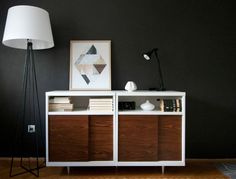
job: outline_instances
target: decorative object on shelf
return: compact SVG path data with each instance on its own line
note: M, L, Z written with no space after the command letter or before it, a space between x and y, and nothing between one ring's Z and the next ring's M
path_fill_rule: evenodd
M70 85L69 89L72 90L111 90L111 41L107 40L102 40L82 41L78 41L72 40L70 43Z
M146 102L140 105L141 109L145 111L150 111L154 109L155 107L156 106L149 102L151 101L147 100L146 100Z
M39 169L44 166L40 164L38 159L40 150L43 150L44 146L43 138L42 134L41 115L39 103L38 91L36 73L34 55L33 50L47 49L53 47L54 45L49 16L48 12L46 10L32 6L23 5L19 6L16 6L9 8L6 21L5 29L2 42L5 45L9 47L21 49L25 49L26 53L24 70L22 88L21 99L18 110L17 116L16 137L13 146L10 172L10 176L14 176L29 172L35 176L39 176ZM21 158L20 166L23 170L23 172L13 174L13 167L16 156ZM27 163L22 160L24 158L28 158ZM36 163L35 168L32 163Z
M153 53L154 53L157 60L158 70L159 74L158 75L160 81L159 88L150 88L150 90L151 90L165 91L166 90L164 86L163 78L161 68L160 62L157 51L158 51L158 48L153 48L153 49L145 53L143 53L143 57L147 60L150 60Z
M135 101L119 101L118 104L118 109L121 110L135 110Z
M126 91L131 92L137 90L137 84L136 86L135 82L131 81L128 81L125 86L125 90L128 90Z

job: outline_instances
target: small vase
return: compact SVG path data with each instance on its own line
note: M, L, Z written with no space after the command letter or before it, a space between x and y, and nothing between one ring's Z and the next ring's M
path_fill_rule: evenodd
M125 90L128 90L126 91L131 92L137 90L137 88L136 84L132 81L128 81L125 86Z
M150 100L146 100L146 102L140 105L141 109L145 111L150 111L154 109L155 108L155 104L154 106L153 104L148 101Z

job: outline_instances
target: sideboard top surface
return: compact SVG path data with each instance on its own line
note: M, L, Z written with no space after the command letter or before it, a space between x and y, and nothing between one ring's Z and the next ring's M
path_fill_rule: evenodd
M111 96L117 94L117 95L128 96L185 96L186 94L185 92L175 91L157 91L139 90L131 92L126 91L122 90L103 91L74 91L66 90L63 90L59 91L52 91L46 92L46 95L49 96L65 96L67 95L72 96L81 95L103 96Z

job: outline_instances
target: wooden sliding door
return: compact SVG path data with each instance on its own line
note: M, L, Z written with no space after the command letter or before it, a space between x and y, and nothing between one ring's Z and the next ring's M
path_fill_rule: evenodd
M113 160L113 116L105 115L90 115L92 116L84 115L79 115L75 116L67 115L54 115L49 117L49 161L104 161Z
M142 115L119 115L118 124L118 161L162 161L171 160L175 161L177 160L181 160L182 153L181 146L182 146L181 139L181 128L182 122L181 120L182 116L168 116Z
M101 116L90 116L89 121L89 160L94 161L104 161L113 160L113 116L107 116L103 115Z
M159 160L181 160L182 148L180 147L182 146L181 139L182 141L181 128L182 123L181 120L182 116L160 116L159 118L159 122L158 141L158 148L159 154L158 156Z
M64 116L56 115L54 116L49 116L49 160L52 161L88 161L88 116L84 115L85 116Z
M119 117L118 126L118 160L121 161L156 161L158 157L158 146L157 148L158 140L158 123L157 116L146 116L144 115L140 116L138 115L134 116L124 115L120 115Z

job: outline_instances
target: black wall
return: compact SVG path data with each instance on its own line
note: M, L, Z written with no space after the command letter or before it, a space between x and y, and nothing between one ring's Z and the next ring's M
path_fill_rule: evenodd
M156 85L156 79L157 70L155 61L145 62L140 54L154 47L159 47L159 54L162 66L164 79L167 89L185 91L187 92L187 115L186 138L186 154L188 158L221 158L236 157L236 26L236 4L234 0L136 0L44 0L37 1L21 0L9 1L0 0L0 36L2 37L8 8L15 5L34 5L46 9L50 15L54 37L55 47L51 49L36 52L37 61L38 77L42 113L44 117L44 92L54 90L68 90L69 82L69 40L112 40L112 89L123 89L127 80L135 81L139 89L147 89ZM23 67L25 51L11 48L0 45L0 112L1 116L0 123L0 156L9 156L12 139L14 133L13 128L16 123L17 100L19 96Z

